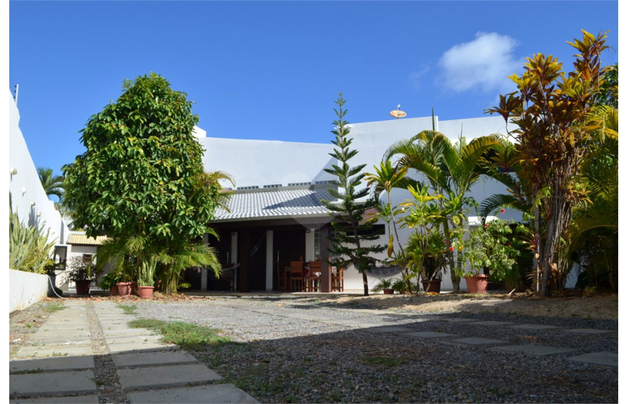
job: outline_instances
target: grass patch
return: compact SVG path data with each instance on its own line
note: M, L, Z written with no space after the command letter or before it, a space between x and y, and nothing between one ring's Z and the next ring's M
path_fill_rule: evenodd
M161 333L164 341L176 344L184 349L198 350L200 351L205 350L209 347L218 347L226 344L233 343L228 337L218 336L218 330L181 321L171 322L153 319L139 319L129 322L129 326L133 328L145 328L157 331Z
M53 313L62 310L66 308L63 302L49 302L49 303L42 305L42 310L46 312L47 313Z
M131 315L136 313L137 307L136 305L126 305L118 304L118 307L122 309L124 311L124 315L125 314Z
M394 357L376 356L371 357L362 358L363 363L370 365L379 365L387 367L395 367L406 362L407 360L403 358Z

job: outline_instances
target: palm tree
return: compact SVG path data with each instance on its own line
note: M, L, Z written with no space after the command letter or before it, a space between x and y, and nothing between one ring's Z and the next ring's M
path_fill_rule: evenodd
M485 153L499 142L494 136L487 136L476 138L468 143L463 136L454 144L442 133L432 130L426 130L409 139L395 143L385 153L384 159L391 159L398 155L397 162L400 166L415 170L425 175L432 189L437 192L444 195L441 201L441 208L447 211L448 220L443 223L443 232L446 238L451 240L455 233L459 233L462 228L466 210L473 204L473 200L465 196L472 186L480 178L479 163ZM459 292L460 277L456 273L453 254L450 258L451 276L454 292ZM458 259L458 266L462 265Z
M62 176L56 175L58 176L53 175L53 170L49 168L42 167L38 167L37 172L41 183L48 197L52 195L57 196L60 202L62 201L64 193L64 181Z

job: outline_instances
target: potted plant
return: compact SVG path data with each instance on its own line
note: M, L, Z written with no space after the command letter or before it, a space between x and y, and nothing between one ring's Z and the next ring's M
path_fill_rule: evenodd
M371 291L376 292L383 291L384 294L394 294L394 289L392 288L393 282L393 280L389 278L390 279L380 279L380 280L379 284L375 286Z
M117 283L120 278L120 274L114 271L114 272L109 273L103 277L99 284L100 288L103 290L109 290L111 296L119 295Z
M89 291L92 280L91 260L87 261L81 256L73 256L69 261L70 274L69 275L71 281L75 282L77 295L89 295Z
M152 256L142 261L140 266L138 282L138 293L141 298L150 298L153 296L154 286L154 277L157 264L156 260Z
M431 231L424 233L415 232L409 238L407 249L407 254L409 258L409 266L413 272L417 274L417 291L419 287L418 282L420 280L425 292L429 292L440 293L440 289L442 280L442 274L445 272L447 264L446 253L449 252L446 241L443 234L439 230L431 229Z
M466 278L469 293L486 293L489 276L493 279L498 281L503 279L516 262L516 258L519 254L518 250L512 246L511 237L512 232L511 223L503 220L497 219L471 230L468 239L464 241L462 246L464 262L468 265L461 269L459 275Z

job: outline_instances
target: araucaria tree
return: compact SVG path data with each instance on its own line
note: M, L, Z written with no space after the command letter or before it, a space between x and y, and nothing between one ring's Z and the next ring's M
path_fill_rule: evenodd
M535 231L536 235L535 252L536 264L542 271L540 294L547 295L551 271L558 271L565 261L561 251L563 240L568 238L567 231L572 218L572 211L576 203L585 196L577 184L583 161L594 142L592 135L599 129L587 118L601 89L605 69L601 64L601 54L606 49L604 33L596 36L584 31L583 39L568 43L577 50L574 70L568 73L564 72L562 63L551 56L536 53L524 66L524 74L520 77L515 74L510 77L517 85L518 91L500 97L499 106L491 108L487 112L500 114L507 121L511 121L518 126L513 132L521 159L521 175L530 188L528 193L534 196Z
M177 255L179 251L187 249L205 233L211 232L208 225L221 198L218 181L209 181L202 164L203 149L191 133L199 117L193 114L191 104L184 93L172 90L167 80L156 74L152 74L125 81L122 94L117 101L108 105L100 112L92 116L83 130L81 140L87 150L71 164L63 167L66 187L65 204L73 213L74 224L85 229L88 236L104 234L122 240L145 239L150 246L159 246L160 254Z
M380 237L373 230L373 222L376 218L365 218L366 211L377 206L376 200L370 196L370 189L362 185L364 164L353 167L349 166L349 160L359 152L350 148L353 139L348 136L350 131L348 124L344 119L347 112L343 107L346 102L340 93L337 102L338 107L335 111L338 118L334 123L336 129L331 132L336 136L332 143L336 146L330 155L339 162L330 168L324 170L337 178L331 182L336 188L327 189L336 201L323 201L333 217L332 225L334 230L329 237L330 241L331 264L338 267L346 267L352 264L362 275L365 297L369 294L367 271L373 267L378 260L372 255L385 251L385 246L372 243Z

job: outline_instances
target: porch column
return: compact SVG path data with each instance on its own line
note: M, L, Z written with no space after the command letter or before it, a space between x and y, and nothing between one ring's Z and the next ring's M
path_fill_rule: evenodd
M321 265L321 272L322 272L320 281L321 283L321 292L326 293L331 293L331 269L328 263L329 255L328 249L330 244L328 238L330 227L329 223L320 228L320 243Z
M266 291L272 291L273 289L274 262L273 257L274 257L273 252L273 231L269 229L266 233Z

